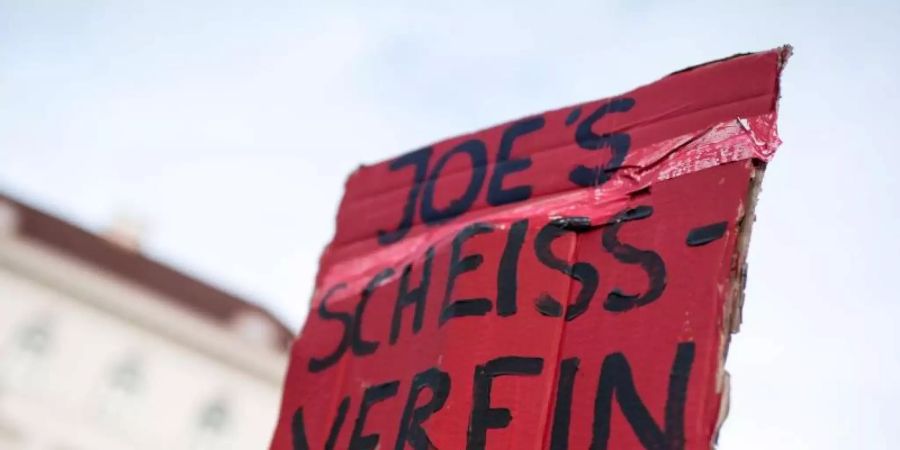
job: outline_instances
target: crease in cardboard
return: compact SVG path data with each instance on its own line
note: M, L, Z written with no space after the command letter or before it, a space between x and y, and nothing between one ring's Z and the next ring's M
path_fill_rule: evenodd
M772 132L774 139L758 147L753 130L774 127L775 114L769 114L748 123L749 131L736 118L707 128L646 147L636 153L665 154L642 164L624 166L618 171L619 183L608 184L592 189L583 189L557 192L530 199L526 204L514 204L471 212L439 228L429 228L423 224L417 225L421 232L407 237L403 242L352 258L335 262L321 275L314 298L322 297L318 289L341 281L349 282L347 292L356 292L372 271L385 266L398 267L417 261L428 247L446 245L457 231L474 222L487 222L498 228L506 226L521 217L546 215L550 217L571 216L564 209L591 207L597 209L605 209L606 204L626 200L631 193L650 188L654 183L687 175L723 164L749 159L771 158L780 141ZM338 303L353 296L341 296L332 301ZM636 180L628 184L621 183L621 178ZM400 276L398 270L386 282ZM340 274L340 278L331 278L330 273ZM636 170L640 175L631 175Z
M774 85L765 87L763 85L746 87L743 95L733 98L705 98L700 103L689 97L673 103L670 109L642 114L638 117L628 118L609 115L604 126L606 135L627 132L631 133L651 125L658 128L670 121L683 121L690 116L702 117L721 109L765 99L771 97L773 102L767 110L774 111L778 95L778 75L773 78ZM387 194L405 190L406 184L400 184L398 189L388 188L382 191L376 186L383 185L390 186L394 183L377 183L360 196L350 189L362 180L374 177L379 165L364 166L347 180L348 194L344 199L343 208L355 209L364 208L374 200ZM687 80L700 70L708 72L716 70L714 64L707 64L676 73L623 94L577 105L574 108L582 108L588 105L600 105L614 100L638 95L659 83L668 83L676 85L686 82L679 79ZM503 125L499 125L476 132L469 133L435 143L422 148L433 148L449 146L469 138L482 137L494 132ZM555 140L534 151L525 152L533 158L543 153L552 153L572 147L574 143L555 134ZM727 59L743 59L749 61L755 58L762 58L777 52L779 74L785 60L790 53L790 47L786 46L773 52L737 56ZM356 241L370 237L368 234L348 240L339 233L334 241L334 245L349 245ZM693 129L703 128L727 119L730 114L719 115L717 120L696 119L705 123L695 125ZM527 117L559 115L561 121L571 106ZM449 179L473 170L466 168L443 173L440 179ZM485 170L495 166L496 162L488 162L473 168ZM760 114L764 112L756 108L747 108ZM526 119L519 119L505 124L509 125ZM679 134L691 131L683 128ZM654 139L658 141L667 138L664 136ZM677 98L682 94L671 94Z
M565 343L565 330L568 323L565 319L567 310L574 296L573 291L574 282L572 278L567 278L566 299L566 306L558 330L555 348L555 355L553 355L552 375L549 382L548 399L544 403L546 409L545 414L541 445L551 442L552 425L556 406L553 394L559 381L559 371ZM566 260L571 263L575 261L578 250L578 236L579 230L584 230L586 225L583 216L560 221L562 230L568 228L572 233L571 243ZM576 224L573 230L572 224Z

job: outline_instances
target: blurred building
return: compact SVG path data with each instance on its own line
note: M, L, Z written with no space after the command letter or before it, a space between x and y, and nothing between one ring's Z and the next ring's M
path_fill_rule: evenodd
M216 450L265 448L275 423L291 333L282 323L263 309L142 255L126 232L100 237L0 194L0 449L95 450L155 449Z

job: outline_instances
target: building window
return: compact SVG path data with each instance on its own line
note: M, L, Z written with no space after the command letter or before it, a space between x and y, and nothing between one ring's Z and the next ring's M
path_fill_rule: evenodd
M0 362L0 381L4 386L14 389L21 389L36 383L45 376L44 369L48 355L52 352L54 334L52 321L44 316L23 325L13 333L12 338L5 346Z
M192 450L215 450L230 448L229 441L229 437L232 419L230 406L226 400L222 398L216 398L203 406L199 413L195 427Z
M128 356L113 365L102 383L99 396L100 406L99 414L102 420L114 426L127 426L134 416L134 412L138 405L139 395L145 386L145 371L142 359L137 356Z
M143 370L141 362L138 358L128 358L115 367L110 376L110 386L112 390L128 395L135 395L141 388L143 381Z

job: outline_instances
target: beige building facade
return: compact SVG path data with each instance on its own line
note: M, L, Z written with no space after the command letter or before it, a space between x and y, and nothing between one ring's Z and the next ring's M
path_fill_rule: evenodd
M234 450L266 448L276 420L291 331L265 310L146 257L136 250L86 231L5 196L0 196L0 450L116 450L135 449Z

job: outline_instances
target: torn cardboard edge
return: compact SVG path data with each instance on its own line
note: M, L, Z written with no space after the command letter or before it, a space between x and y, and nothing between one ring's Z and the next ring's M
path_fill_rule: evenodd
M401 266L418 259L428 246L446 244L456 232L474 222L488 222L504 227L523 216L581 216L597 218L597 212L610 204L624 201L650 189L657 184L725 164L748 160L764 162L764 158L772 156L780 141L777 136L776 112L748 118L736 118L638 149L646 155L639 166L624 166L617 171L619 179L606 185L558 192L530 199L525 202L511 204L469 212L453 221L408 237L397 244L374 248L350 258L331 260L329 264L322 264L318 276L317 289L339 282L348 282L352 290L358 288L353 280L362 280L372 275L380 266Z
M719 413L713 434L713 440L710 444L710 448L715 448L722 427L728 415L730 407L730 376L725 367L732 335L739 332L742 321L742 311L745 299L748 265L746 261L753 225L755 221L755 209L761 190L761 186L764 175L766 163L754 160L755 168L741 216L738 222L738 235L731 265L731 276L730 287L724 300L721 335L719 340L721 344L717 377L717 392L720 396Z
M717 382L720 398L719 413L713 434L713 440L710 444L711 449L716 448L721 429L730 412L731 376L725 367L732 336L738 333L742 323L748 272L747 258L753 225L756 219L755 210L761 191L767 162L759 160L752 160L756 166L744 206L744 210L738 225L738 237L731 272L731 285L723 307L723 319L720 339L721 345ZM773 109L777 115L781 95L781 75L788 61L793 54L793 46L788 43L779 48L778 79L776 101Z

